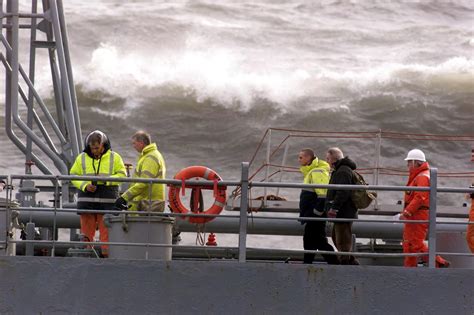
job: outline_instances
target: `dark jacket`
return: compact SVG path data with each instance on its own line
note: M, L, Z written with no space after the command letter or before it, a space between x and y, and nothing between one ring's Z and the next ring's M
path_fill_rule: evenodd
M351 197L351 190L340 190L328 189L326 201L326 209L331 209L339 210L336 218L357 218L357 209L353 203ZM329 184L351 185L354 184L354 180L352 170L356 169L356 163L347 157L344 157L336 162L335 166L330 178Z
M299 207L300 211L299 213L299 217L327 217L324 211L325 203L325 198L318 198L317 194L313 191L302 190L300 196ZM300 220L301 224L307 223L305 220Z

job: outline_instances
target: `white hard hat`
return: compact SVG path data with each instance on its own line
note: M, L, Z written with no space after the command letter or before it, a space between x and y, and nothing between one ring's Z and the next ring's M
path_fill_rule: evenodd
M409 151L406 158L405 157L405 161L412 160L426 162L425 154L422 151L418 149L414 149Z

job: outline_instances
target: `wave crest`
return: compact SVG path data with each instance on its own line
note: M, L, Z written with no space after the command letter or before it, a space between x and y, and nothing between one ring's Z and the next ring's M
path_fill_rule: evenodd
M295 108L295 104L306 104L314 108L314 103L358 97L366 93L387 92L394 92L402 90L415 90L424 94L451 92L472 92L474 88L474 60L463 57L452 58L436 65L385 63L369 69L340 71L325 68L319 65L309 66L294 60L277 65L264 62L258 62L258 58L251 59L229 49L190 49L180 52L154 54L153 52L135 51L123 51L113 45L103 44L93 52L91 60L85 65L76 70L76 79L85 93L100 91L112 96L127 99L154 98L175 93L188 97L192 96L199 102L209 101L227 107L237 108L246 111L263 99L286 111Z

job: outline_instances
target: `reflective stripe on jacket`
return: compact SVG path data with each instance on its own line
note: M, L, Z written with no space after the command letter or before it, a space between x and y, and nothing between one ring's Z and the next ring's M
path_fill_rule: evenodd
M320 160L316 157L310 165L300 167L300 171L304 176L304 184L316 184L327 185L329 182L329 175L330 167L328 163L324 161ZM325 198L327 193L327 189L317 188L314 190L319 198Z
M81 153L76 159L70 171L71 175L114 177L118 178L122 177L126 177L126 170L121 156L118 153L108 150L98 159L94 159L86 153ZM118 196L120 182L106 182L98 181L96 184L96 191L92 192L86 191L86 186L93 181L85 181L77 180L71 182L79 190L77 202L78 209L94 209L103 210L107 208L112 208L115 201ZM79 215L82 212L78 211Z
M139 156L133 176L133 178L164 179L166 175L166 168L164 159L161 153L157 149L156 143L152 143L144 148ZM152 190L149 189L149 184L145 183L133 183L129 188L122 196L124 199L132 205L131 210L137 210L138 203L143 200L160 201L165 201L165 184L152 184Z
M414 215L416 211L420 210L429 209L429 191L406 191L404 197L405 209L409 214ZM411 171L407 185L407 186L430 187L430 177L429 164L425 161L421 166Z

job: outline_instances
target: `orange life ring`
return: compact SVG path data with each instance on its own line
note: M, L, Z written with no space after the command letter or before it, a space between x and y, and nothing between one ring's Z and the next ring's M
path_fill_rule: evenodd
M190 166L179 171L174 177L174 179L182 180L182 181L193 178L205 178L203 179L214 181L214 186L204 186L198 187L204 189L214 189L214 193L215 201L211 207L204 211L199 213L204 214L212 214L217 215L222 211L226 201L226 187L222 186L217 186L217 182L223 179L214 171L204 166ZM192 211L185 207L181 201L179 192L187 187L188 188L196 188L199 186L185 186L184 183L181 187L177 186L170 186L169 191L169 201L172 212L186 214L191 212L196 213L198 211ZM200 223L200 224L208 222L214 219L214 217L193 217L189 217L189 222L194 223Z

